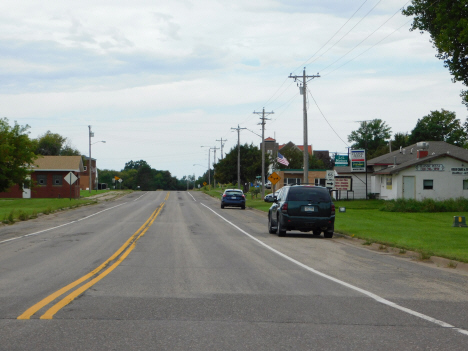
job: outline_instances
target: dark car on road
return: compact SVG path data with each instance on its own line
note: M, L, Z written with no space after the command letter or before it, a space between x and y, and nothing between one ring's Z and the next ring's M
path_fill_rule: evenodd
M284 236L286 231L297 230L304 232L313 232L314 235L319 235L323 232L325 238L332 238L334 233L335 211L335 206L332 201L331 197L327 188L317 186L297 185L283 187L279 192L269 210L268 217L268 229L271 234L278 233L278 236Z
M223 194L221 200L221 208L228 207L240 207L245 210L245 206L246 200L242 190L238 189L226 189Z

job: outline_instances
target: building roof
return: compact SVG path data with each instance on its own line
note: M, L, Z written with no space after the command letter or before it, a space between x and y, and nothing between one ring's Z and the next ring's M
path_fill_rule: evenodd
M383 166L396 164L397 165L408 162L408 161L417 159L417 150L418 152L417 143L409 146L375 158L367 161L367 164L372 166L381 165ZM447 143L442 141L428 141L429 147L427 148L428 156L447 154L447 153L468 162L468 150Z
M34 161L33 170L36 171L70 171L83 172L84 170L83 164L81 156L40 156L37 160Z
M276 141L274 138L269 137L263 140L266 142L267 142L274 141L272 142Z
M303 152L304 150L304 146L302 145L297 145L291 142L289 142L286 144L279 145L278 149L280 150L285 147L295 147L299 149L299 150ZM308 153L311 154L312 154L312 145L309 145L308 148Z
M402 170L419 164L423 164L441 157L450 157L464 162L468 162L468 150L440 141L434 141L428 142L429 146L426 150L429 152L427 156L418 158L417 153L418 149L416 144L411 145L401 150L398 150L375 158L368 161L368 165L375 166L388 166L386 168L374 173L377 174L392 174L397 173Z

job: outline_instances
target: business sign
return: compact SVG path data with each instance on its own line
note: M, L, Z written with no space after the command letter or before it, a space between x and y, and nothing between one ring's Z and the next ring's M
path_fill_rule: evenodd
M365 150L360 149L362 150L350 150L351 172L365 172L366 170L366 161Z
M334 181L335 181L334 190L348 191L352 190L352 181L351 177L336 177Z
M466 175L464 176L468 175L468 168L451 168L452 175Z
M349 164L349 162L348 155L341 155L335 154L335 166L348 166Z
M443 164L422 164L416 166L416 171L444 171L445 168Z

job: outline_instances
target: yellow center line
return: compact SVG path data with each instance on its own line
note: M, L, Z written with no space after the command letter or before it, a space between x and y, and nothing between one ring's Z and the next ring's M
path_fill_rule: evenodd
M107 275L113 270L125 259L135 246L137 241L142 237L153 223L163 208L165 203L163 202L151 215L141 227L106 261L98 267L86 275L71 283L45 298L28 309L16 319L29 319L38 311L59 297L83 282L91 278L101 271L105 268L120 255L116 262L98 276L70 294L49 309L40 319L52 319L53 315L59 311L62 308L71 302L77 297ZM169 193L165 196L165 201L169 198Z

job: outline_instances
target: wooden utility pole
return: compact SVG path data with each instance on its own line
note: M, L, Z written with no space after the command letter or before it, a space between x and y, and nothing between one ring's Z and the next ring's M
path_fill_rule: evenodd
M223 150L224 144L227 140L225 138L223 141L223 138L219 139L221 140L217 140L215 141L220 141L221 157L221 159L225 158L223 156ZM222 142L224 141L224 143Z
M261 118L260 116L262 128L262 180L262 185L261 198L263 199L265 195L265 184L264 186L265 180L265 150L264 139L265 121L269 119L264 116L267 115L274 114L274 112L265 112L265 108L264 107L262 112L255 112L254 110L254 114L261 114L262 116Z
M214 150L213 166L214 172L213 170L214 175L213 176L214 184L214 188L216 188L215 172L214 166L216 163L216 150L220 148L213 147L215 148L211 148L211 150Z
M246 128L241 128L240 129L239 124L237 128L232 128L230 129L237 130L238 136L238 154L237 171L237 181L238 189L240 189L240 130L244 129L248 129Z
M307 76L304 68L302 76L292 76L292 72L288 78L294 78L296 82L296 80L302 78L302 86L299 87L302 95L303 95L303 134L304 142L303 140L304 145L303 162L304 166L303 183L307 184L308 182L309 155L308 152L307 117L307 79L311 80L312 79L320 77L319 74L315 75Z

